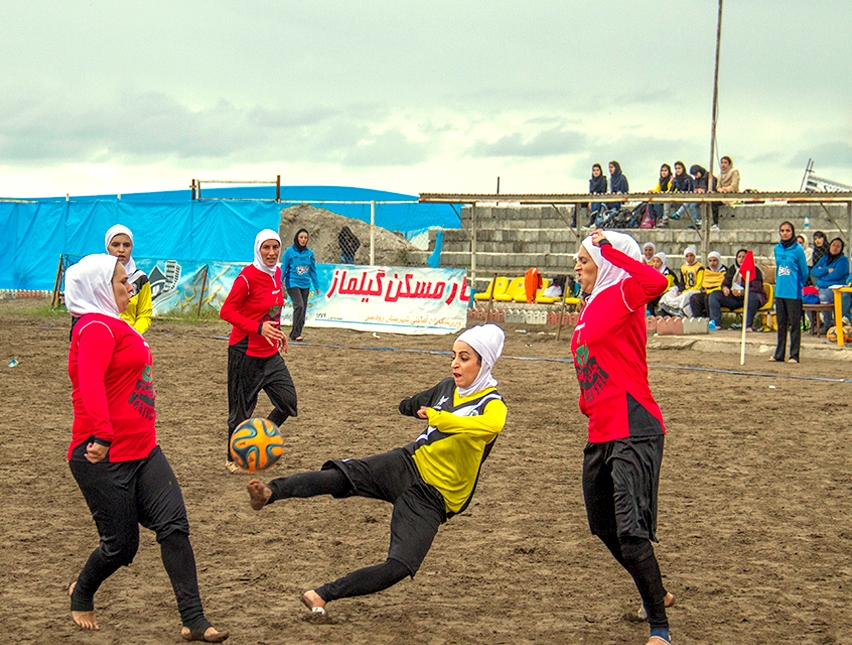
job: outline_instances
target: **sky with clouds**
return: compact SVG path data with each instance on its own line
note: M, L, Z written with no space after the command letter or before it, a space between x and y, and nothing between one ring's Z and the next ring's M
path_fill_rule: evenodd
M278 173L286 185L348 185L404 192L494 192L498 175L502 192L584 192L592 163L619 160L634 192L652 188L661 162L709 165L717 0L682 0L674 4L636 1L370 0L128 1L0 0L0 195L21 197L185 189L192 178L273 179ZM741 172L743 187L764 190L798 190L808 157L819 175L852 185L852 8L836 0L725 0L719 82L718 155L729 154Z

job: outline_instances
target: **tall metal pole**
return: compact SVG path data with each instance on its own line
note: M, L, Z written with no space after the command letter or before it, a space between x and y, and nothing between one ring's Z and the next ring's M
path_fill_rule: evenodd
M710 158L708 174L708 192L716 192L716 186L713 186L713 178L715 151L717 114L718 102L718 84L720 53L720 45L722 20L723 0L719 0L717 24L714 78L712 104L711 139L710 146ZM703 252L705 260L709 249L709 240L710 218L712 207L708 204L704 213L704 230L703 241L704 245Z
M369 259L371 267L375 265L375 207L376 205L375 201L370 201L370 246Z

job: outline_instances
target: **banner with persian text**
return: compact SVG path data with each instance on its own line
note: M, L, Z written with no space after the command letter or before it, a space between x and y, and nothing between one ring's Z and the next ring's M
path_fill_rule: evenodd
M465 270L455 269L317 264L319 294L312 291L308 301L306 316L306 327L335 327L366 331L407 334L449 334L464 328L470 296ZM163 260L136 258L136 266L148 275L152 291L154 316L202 313L219 310L245 264ZM288 297L281 318L284 327L292 324L292 303ZM79 260L80 256L66 256L66 267Z

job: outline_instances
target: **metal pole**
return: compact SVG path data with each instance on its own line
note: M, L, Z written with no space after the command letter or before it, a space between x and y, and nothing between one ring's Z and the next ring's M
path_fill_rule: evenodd
M497 194L501 193L500 192L500 176L497 176L496 193Z
M721 26L722 24L722 10L723 0L719 0L716 41L715 63L712 106L711 138L710 147L710 160L708 174L708 192L715 192L711 186L713 175L715 151L716 130L718 97L718 84L720 53Z
M281 177L280 174L276 176L276 202L280 202Z
M204 297L206 289L208 276L209 267L205 265L202 284L200 292L198 306L196 312L196 319L200 318L201 311L204 301Z
M476 225L477 227L476 218L476 202L472 206L472 224L471 243L470 247L471 251L471 280L475 289L476 279L476 254L477 250Z
M375 266L375 201L370 201L370 250L369 257L371 266Z
M847 257L852 258L852 202L847 202L847 245Z

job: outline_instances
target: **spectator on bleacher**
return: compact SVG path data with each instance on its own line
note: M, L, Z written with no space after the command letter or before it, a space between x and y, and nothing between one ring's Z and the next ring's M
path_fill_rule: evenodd
M675 173L672 182L674 188L673 192L684 193L690 193L694 192L694 182L692 177L688 174L682 161L677 161L675 164ZM694 224L700 224L700 218L698 212L697 204L693 203L684 203L669 217L678 221L688 209L688 211ZM666 223L668 218L663 218Z
M813 235L813 248L811 260L809 264L812 268L822 257L828 253L828 249L827 236L821 231L816 231Z
M610 181L610 194L629 193L629 186L628 181L621 168L619 162L614 160L609 163ZM620 202L607 203L607 207L612 210L620 210L622 204Z
M662 164L660 171L660 176L657 184L655 188L650 191L653 193L669 193L674 191L674 185L672 179L672 172L671 167L667 164ZM666 227L668 224L668 219L665 215L665 204L650 203L649 206L653 214L654 222L655 226Z
M844 252L844 243L839 237L834 239L830 242L828 253L822 257L810 272L819 290L819 298L821 303L834 303L834 292L830 287L838 285L845 286L849 283L850 271L849 261ZM834 312L830 310L822 313L827 326L834 325ZM844 307L844 311L848 308Z
M716 178L710 176L706 169L696 163L690 167L690 174L693 176L695 193L703 193L715 192L716 186ZM715 202L711 203L712 223L711 230L718 231L718 209L719 203ZM701 220L696 221L696 226L700 226Z
M643 244L643 259L646 264L652 264L654 256L656 252L655 244L650 241Z
M727 267L723 265L720 253L716 251L711 251L708 255L706 269L703 274L702 285L699 291L691 295L690 304L692 315L696 317L709 317L709 299L711 294L720 290L724 279L726 275Z
M783 221L779 228L780 242L774 248L776 268L775 304L777 315L777 343L774 355L769 360L775 362L783 362L785 358L787 334L789 328L790 342L789 363L798 363L800 355L802 308L802 291L809 273L804 251L796 242L794 226L788 221Z
M662 251L656 253L653 257L652 264L656 270L663 274L668 280L668 289L680 285L676 274L669 269L667 265L667 255ZM661 296L648 303L648 314L653 315L657 315Z
M700 291L705 270L702 264L697 260L696 249L690 245L684 252L684 263L680 269L682 281L678 291L670 290L663 295L660 301L660 309L669 315L682 317L692 315L690 300L694 292Z
M589 183L589 194L604 194L608 192L607 177L603 174L601 164L595 163L592 167L592 174ZM599 202L589 202L588 209L590 214L588 226L593 226L595 222L595 218L597 214L603 207L603 203Z
M728 156L723 156L720 161L721 169L718 186L718 192L727 193L736 193L740 192L739 184L740 178L739 171L733 167L732 159Z
M738 272L747 252L744 248L737 252L735 263L727 269L721 285L721 289L712 293L709 299L709 311L711 320L709 328L712 332L721 328L721 308L735 309L743 307L745 299L744 294L744 277ZM755 267L755 276L752 276L749 283L747 320L743 320L747 330L753 331L753 324L754 316L759 308L766 304L767 298L764 288L762 272L759 268Z

